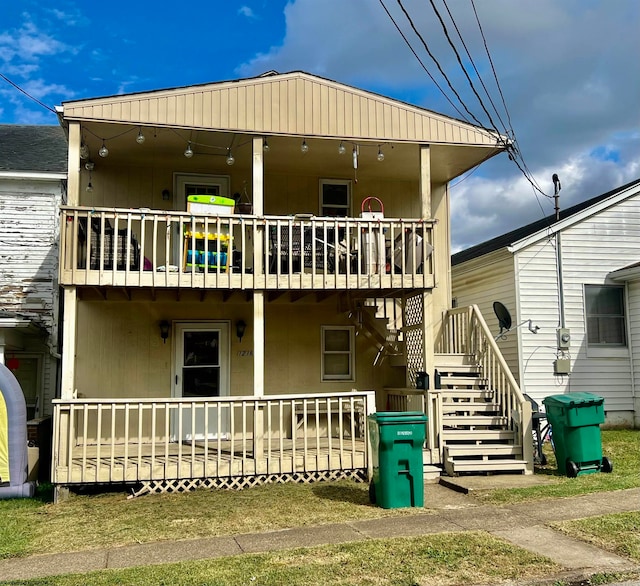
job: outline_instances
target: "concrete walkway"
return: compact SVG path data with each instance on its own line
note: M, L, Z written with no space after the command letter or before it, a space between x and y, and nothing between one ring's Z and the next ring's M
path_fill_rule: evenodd
M410 537L451 531L485 530L518 546L550 558L564 568L563 574L554 578L576 583L597 572L640 570L638 566L628 560L565 536L546 527L551 522L640 510L640 488L514 505L494 506L484 505L473 497L473 491L500 483L533 482L532 477L505 477L493 476L482 485L483 479L463 480L447 478L448 484L425 484L425 511L407 516L356 521L346 523L297 528L270 532L125 546L105 549L0 560L0 580L16 580L90 571L199 560L249 553L255 553L381 538Z

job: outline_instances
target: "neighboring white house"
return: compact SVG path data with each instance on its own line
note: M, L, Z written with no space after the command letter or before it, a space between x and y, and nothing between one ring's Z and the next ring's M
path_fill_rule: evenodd
M543 219L453 255L452 260L452 293L458 306L477 304L496 336L501 332L492 305L498 300L510 311L513 328L498 339L498 343L523 391L540 403L545 396L570 392L588 392L604 397L607 425L640 425L640 402L637 388L640 384L640 268L639 264L640 226L640 179L562 211L558 220L553 217ZM535 325L539 330L534 336Z
M59 378L58 331L57 319L59 302L58 288L59 206L66 201L67 141L63 130L58 126L0 125L0 361L11 369L20 383L26 397L28 418L51 415L51 401L55 396Z

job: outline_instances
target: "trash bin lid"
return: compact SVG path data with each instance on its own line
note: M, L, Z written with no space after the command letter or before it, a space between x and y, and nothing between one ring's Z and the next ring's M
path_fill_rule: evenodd
M379 424L389 424L412 423L423 423L427 421L426 415L420 411L400 411L396 412L387 411L383 412L377 412L369 416L371 419L375 420Z
M604 398L594 394L585 392L566 393L565 394L548 396L542 400L545 405L552 405L558 407L566 407L571 408L579 406L601 405L604 401Z

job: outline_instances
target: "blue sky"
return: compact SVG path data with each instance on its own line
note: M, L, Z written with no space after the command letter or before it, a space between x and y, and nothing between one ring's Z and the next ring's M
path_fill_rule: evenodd
M259 0L247 2L218 2L195 0L182 4L145 0L100 2L20 0L0 6L0 72L51 108L67 100L188 85L251 76L267 71L303 70L459 117L409 50L382 6L386 6L429 70L454 103L461 108L401 12L397 0ZM500 82L517 141L527 166L544 192L552 194L551 174L558 173L562 182L560 206L564 208L640 177L640 2L632 0L474 0ZM452 188L452 225L454 250L464 248L553 212L553 200L539 195L504 154L487 163ZM470 111L485 125L489 122L465 78L428 0L402 0L413 21ZM448 7L503 119L507 120L476 23L471 0L433 0L445 19ZM0 79L0 123L57 124L56 117ZM464 50L450 21L446 21L460 52Z

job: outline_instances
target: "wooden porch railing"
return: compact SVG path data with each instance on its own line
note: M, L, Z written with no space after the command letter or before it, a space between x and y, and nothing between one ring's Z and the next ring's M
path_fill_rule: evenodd
M83 285L145 287L304 289L430 288L434 286L433 262L431 256L435 222L423 220L301 217L293 216L200 216L185 212L139 209L135 210L62 206L60 282L64 285Z
M496 343L477 305L467 307L451 309L446 313L441 334L435 345L436 353L468 354L474 357L481 369L482 376L487 382L487 386L494 391L496 398L495 402L501 406L501 415L507 417L518 441L523 447L523 459L530 463L529 473L533 473L532 417L531 406L522 393Z
M358 469L368 471L367 415L375 411L375 392L362 392L256 397L233 397L201 399L86 399L54 400L52 482L57 485L161 481L217 477L244 477L315 474Z

